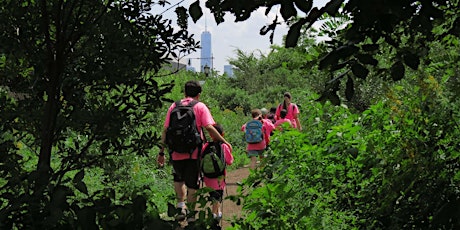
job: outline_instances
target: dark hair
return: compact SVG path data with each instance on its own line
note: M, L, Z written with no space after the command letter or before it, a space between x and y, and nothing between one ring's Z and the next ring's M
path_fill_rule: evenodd
M270 109L270 113L276 113L277 108L275 107L271 107Z
M282 109L280 112L280 116L281 118L285 118L287 114L287 110L286 109Z
M284 95L284 97L286 97L290 99L291 99L291 94L289 92L285 92ZM287 101L283 101L283 108L287 110L288 112L288 106L286 102Z
M252 118L255 118L261 115L261 110L259 109L253 109L251 112Z
M289 92L285 92L284 95L284 97L289 97L287 98L291 99L291 94Z
M199 82L197 81L192 80L187 82L186 81L185 88L185 95L189 97L195 97L202 92L202 88Z
M217 123L213 125L215 129L216 129L219 134L223 135L224 131L223 126L220 124Z

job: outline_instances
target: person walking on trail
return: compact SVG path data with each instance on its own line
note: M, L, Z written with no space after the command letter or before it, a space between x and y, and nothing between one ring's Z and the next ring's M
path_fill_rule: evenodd
M275 116L277 107L271 107L270 110L266 116L266 118L270 120L274 125L276 121Z
M282 109L280 113L280 119L276 121L274 125L276 130L282 130L282 124L287 123L288 123L291 128L293 127L292 121L286 118L287 112L285 109Z
M209 110L205 104L199 101L202 89L198 81L188 81L184 88L185 98L171 104L167 112L161 139L163 146L157 158L157 162L162 167L165 163L165 146L167 147L173 168L173 173L174 189L176 194L178 211L175 217L178 221L186 220L190 222L194 222L195 204L197 200L196 191L199 187L199 177L200 169L199 156L201 151L204 134L202 132L203 128L218 141L225 143L231 150L231 145L224 139L214 127L215 122ZM191 216L188 207L193 211ZM193 124L184 124L188 122Z
M280 114L280 113L282 109L286 109L287 113L286 118L290 120L291 120L292 123L294 128L296 128L302 131L302 127L300 123L299 117L298 117L300 112L297 105L291 102L291 95L289 92L285 92L287 93L284 93L284 100L282 104L281 102L277 108L275 116L276 120L277 120L281 119Z
M274 125L269 122L264 122L262 116L261 109L255 109L251 111L252 120L244 124L241 128L242 131L245 132L245 139L247 143L247 156L251 159L250 166L251 169L255 169L257 162L257 157L262 160L264 157L264 150L266 149L267 141L266 143L267 136L269 136L271 132L274 128Z
M273 136L273 131L275 128L274 123L269 119L268 118L269 111L265 108L262 108L261 111L262 117L262 121L264 124L267 123L266 126L266 132L264 132L266 143L266 151L269 147L272 134Z
M211 210L213 214L214 219L217 221L221 220L222 216L221 203L223 200L223 196L226 185L225 179L226 173L227 173L225 168L223 174L215 178L205 176L204 174L203 179L205 186L214 189L209 193L212 204ZM226 165L231 165L234 160L231 149L226 143L220 143L217 141L219 140L212 135L213 143L219 143L221 148L222 154L223 152L224 160ZM219 123L214 126L221 136L224 136L224 129ZM203 153L210 143L208 141L203 147Z

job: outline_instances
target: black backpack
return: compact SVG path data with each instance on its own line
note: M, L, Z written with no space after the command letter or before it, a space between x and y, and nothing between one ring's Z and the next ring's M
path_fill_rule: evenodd
M201 171L205 177L212 178L217 178L222 175L224 175L225 170L226 166L225 155L221 145L222 145L222 142L208 142L208 144L203 151L201 159Z
M170 114L170 122L166 132L166 143L169 149L176 152L181 153L192 154L194 150L198 147L199 150L201 150L202 139L197 127L196 122L195 116L193 108L199 101L193 100L187 105L182 105L181 101L177 101L175 108L173 108Z

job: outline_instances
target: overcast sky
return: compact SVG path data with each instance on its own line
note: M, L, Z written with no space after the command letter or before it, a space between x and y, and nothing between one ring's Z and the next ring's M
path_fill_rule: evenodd
M204 16L194 24L190 18L189 23L189 32L195 34L195 40L200 41L202 32L205 31L205 25L211 34L212 40L213 68L221 74L223 73L223 66L228 64L228 59L237 57L235 52L238 48L246 53L257 51L257 55L260 51L265 54L269 52L270 45L269 34L263 36L258 33L263 26L270 24L273 20L275 16L275 12L279 12L279 6L273 8L268 16L264 14L265 9L260 9L252 14L250 18L243 22L234 23L234 16L226 13L225 22L217 25L213 16L208 9L203 6L205 1L201 1ZM282 36L286 35L288 30L285 24L277 26L274 38L274 44L282 45ZM200 57L200 49L198 51L190 55L192 66L199 71L200 59L192 59ZM322 7L329 1L327 0L314 0L314 6ZM185 0L180 4L186 8L196 0ZM174 8L165 13L164 16L175 18ZM171 6L182 0L170 0ZM183 62L186 63L186 57Z

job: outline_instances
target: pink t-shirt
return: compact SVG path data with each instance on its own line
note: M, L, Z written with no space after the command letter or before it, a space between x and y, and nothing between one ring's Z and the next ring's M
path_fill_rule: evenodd
M203 177L204 182L206 186L211 188L215 190L224 190L226 185L225 180L226 171L225 171L223 176L217 178L213 178ZM233 164L234 159L229 146L227 144L223 143L221 146L224 152L226 164L229 165ZM208 143L205 143L203 147L203 151L208 144Z
M198 102L193 108L195 115L195 116L197 127L203 137L202 128L203 127L216 124L209 110L205 104L201 102ZM173 152L172 155L172 160L183 160L190 159L190 155L181 153ZM175 106L176 106L174 102L169 108L167 112L165 122L164 121L164 126L166 129L169 125L170 119L170 114L172 110ZM181 100L182 105L183 104L189 104L193 99L194 98L188 97L186 98ZM198 149L192 153L191 159L198 159Z
M290 120L286 118L282 118L278 120L277 120L274 125L276 129L280 129L281 131L281 125L286 122L289 123L290 126L293 127L294 127L294 126L291 120Z
M263 120L262 121L263 124L262 128L264 133L264 138L261 142L257 143L248 143L247 146L246 150L264 150L269 143L270 141L270 134L274 129L275 128L271 121L265 119ZM242 131L244 132L246 127L246 123L242 125L241 130Z
M292 103L291 102L288 106L286 118L290 120L294 128L298 127L297 126L297 122L296 124L295 118L299 116L298 115L300 112L296 104ZM275 117L278 121L280 118L280 113L284 106L282 102L277 108L275 115Z

